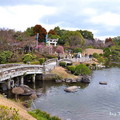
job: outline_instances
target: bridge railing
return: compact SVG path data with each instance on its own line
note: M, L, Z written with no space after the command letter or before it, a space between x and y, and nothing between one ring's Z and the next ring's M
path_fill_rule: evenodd
M7 70L12 70L22 68L28 67L26 68L34 67L38 67L42 68L44 66L40 65L19 65L21 66L17 66L6 68L4 68L0 69L0 72L9 71Z
M45 66L46 65L52 62L57 62L58 59L56 58L52 58L54 59L49 59L44 62Z
M0 64L0 69L8 68L17 66L21 66L23 64Z
M16 76L23 75L25 73L34 73L43 72L43 66L35 66L37 65L33 66L34 65L30 66L32 65L28 66L20 66L16 68L13 68L5 70L0 72L0 80L2 80L4 78L5 79L9 77L10 79L10 76Z
M65 58L65 59L58 60L60 61L58 62L65 61L72 62L72 60L70 59Z

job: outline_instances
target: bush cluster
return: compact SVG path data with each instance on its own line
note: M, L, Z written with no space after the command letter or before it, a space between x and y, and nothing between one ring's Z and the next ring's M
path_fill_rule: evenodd
M22 59L24 63L26 63L30 62L36 58L37 57L29 53L27 54L25 54Z
M71 71L72 74L74 74L76 66L67 66L67 68L70 72Z
M83 64L79 64L81 65L77 65L75 69L75 75L87 75L91 74L91 70L85 65Z
M4 52L0 52L0 64L4 64L7 63L12 56L13 53L10 51L2 51Z
M105 63L105 58L101 57L103 56L96 53L95 54L94 52L93 57L97 59L99 63Z
M75 53L80 53L78 52L82 53L82 49L77 47L78 48L74 48L73 51Z
M49 59L56 58L57 58L57 56L49 54L43 54L44 57Z
M93 57L97 59L99 56L99 54L95 53L93 53Z
M63 67L66 67L67 65L67 63L65 62L61 62L63 61L59 62L59 65Z
M39 62L41 66L45 61L45 58L39 58Z
M49 116L51 115L38 109L31 111L29 111L29 115L30 114L35 118L38 120L61 120L61 119L55 116L51 117L53 116Z
M91 72L90 68L83 64L80 64L76 66L69 66L66 68L70 71L72 71L70 72L76 75L87 75L91 74Z
M18 109L17 111L15 108L9 108L5 106L1 105L0 106L0 120L22 120L20 119L24 120L21 118L20 117L18 113Z

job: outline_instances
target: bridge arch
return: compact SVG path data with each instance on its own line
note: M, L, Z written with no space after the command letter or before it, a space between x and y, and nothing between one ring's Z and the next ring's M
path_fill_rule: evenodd
M35 81L36 74L43 74L43 66L39 65L21 65L23 64L19 65L15 65L15 66L11 64L12 65L0 65L0 83L5 83L7 84L7 88L10 89L15 86L15 82L14 78L18 78L17 77L21 79L19 79L21 84L24 84L24 76L27 75L32 75L33 81L34 83Z
M66 59L62 59L58 61L61 62L65 62L71 64L74 62L70 59L64 58Z

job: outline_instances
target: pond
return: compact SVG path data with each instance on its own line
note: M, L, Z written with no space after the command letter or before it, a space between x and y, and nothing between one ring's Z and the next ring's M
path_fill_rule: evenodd
M75 85L75 84L63 84L51 82L38 82L36 88L43 88L43 95L35 100L33 106L32 104L31 108L36 109L34 108L40 109L49 113L53 115L59 116L62 120L120 120L120 68L109 68L111 69L98 70L94 71L92 75L92 80L90 84L88 85L81 84L77 84L77 85L81 87L77 92L73 93L67 93L63 90L68 86ZM100 85L99 82L101 81L105 81L109 84L105 85Z

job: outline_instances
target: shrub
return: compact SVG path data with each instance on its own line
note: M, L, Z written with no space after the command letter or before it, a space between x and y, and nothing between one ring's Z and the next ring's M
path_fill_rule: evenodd
M86 64L87 67L90 67L90 64Z
M100 57L99 56L99 54L95 53L93 53L93 57L96 58Z
M103 56L102 52L101 54L100 52L99 56Z
M97 59L99 63L104 63L105 61L106 60L102 57L98 57Z
M38 120L61 120L61 119L55 116L51 117L53 116L49 116L51 115L38 109L35 110L31 111L29 111L29 115L30 114Z
M68 66L67 68L70 72L71 70L71 73L74 73L75 71L76 66Z
M54 58L58 58L57 57L56 55L44 54L43 56L46 58L50 59Z
M92 72L91 71L86 65L82 64L78 65L77 65L75 69L75 75L88 75Z
M111 49L110 48L106 48L102 51L104 51L104 54L102 54L106 57L109 57L112 53L111 54Z
M86 47L88 48L95 48L91 45L90 45L88 46Z
M2 51L4 52L0 52L0 64L4 64L8 62L8 61L12 56L13 53L10 51Z
M5 106L1 105L0 106L0 119L3 120L22 120L20 119L24 120L21 118L20 117L18 113L18 109L17 111L15 108L9 108Z
M23 57L23 62L26 63L30 62L37 57L29 53L27 55L26 53Z
M30 62L30 64L34 65L38 64L37 65L41 63L38 61L32 61L34 62Z
M45 58L40 58L39 61L40 65L41 65L45 62Z
M73 51L75 53L77 53L81 52L82 54L82 49L80 48L74 48Z
M63 67L66 67L67 66L66 62L60 62L59 65Z
M97 64L93 63L92 66L96 67L96 65Z
M21 62L22 60L22 55L17 53L14 53L10 59L9 60L10 63Z

